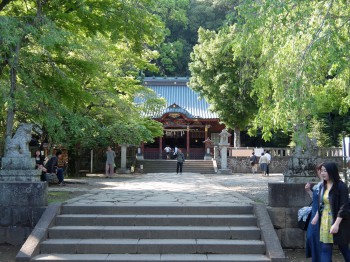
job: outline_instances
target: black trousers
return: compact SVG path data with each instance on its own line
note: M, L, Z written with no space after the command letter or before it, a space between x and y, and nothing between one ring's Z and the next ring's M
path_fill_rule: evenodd
M183 162L177 162L177 166L176 171L178 174L179 172L182 173Z

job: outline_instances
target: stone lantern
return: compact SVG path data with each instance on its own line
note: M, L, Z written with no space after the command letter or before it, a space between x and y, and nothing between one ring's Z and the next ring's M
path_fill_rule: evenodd
M228 138L232 135L225 129L224 128L220 134L219 133L220 139L219 147L221 158L221 169L218 170L218 173L221 174L232 174L232 170L227 168L227 149L230 145L228 141Z

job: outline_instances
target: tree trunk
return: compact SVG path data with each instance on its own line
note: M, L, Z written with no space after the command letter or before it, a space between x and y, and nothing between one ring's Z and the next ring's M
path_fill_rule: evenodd
M17 70L19 55L20 46L18 42L18 44L13 52L13 63L11 64L10 75L10 90L9 94L10 100L8 104L7 114L6 129L6 137L12 137L16 107L15 97L15 93L17 88Z
M240 131L240 128L239 127L235 127L234 130L234 147L241 147Z

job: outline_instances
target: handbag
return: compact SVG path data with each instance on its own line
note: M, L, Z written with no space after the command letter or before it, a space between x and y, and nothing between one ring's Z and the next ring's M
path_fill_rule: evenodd
M306 231L308 227L311 217L311 211L312 209L309 205L298 210L298 227L303 230Z

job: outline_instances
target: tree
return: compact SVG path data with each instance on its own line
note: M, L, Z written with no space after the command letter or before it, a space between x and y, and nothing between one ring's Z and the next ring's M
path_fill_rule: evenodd
M201 27L211 30L217 30L227 23L226 16L233 12L237 1L227 0L213 1L191 0L163 0L158 3L157 13L165 23L168 32L165 41L155 49L159 51L160 55L156 62L159 68L159 75L172 76L189 76L189 72L188 65L190 61L190 54L194 45L198 42L198 29Z
M65 146L74 148L78 143L82 144L88 141L92 144L98 140L103 143L105 137L118 143L138 143L143 140L150 141L162 132L161 127L152 120L141 117L140 109L133 104L134 96L145 89L136 78L140 70L154 70L155 66L149 63L157 54L150 48L163 40L164 32L162 22L153 14L155 1L148 0L134 1L61 1L36 1L2 0L0 4L0 33L0 64L1 98L4 102L1 115L6 117L6 135L10 137L17 122L26 121L36 122L54 143L65 141ZM123 135L117 138L112 131L117 131Z
M231 45L232 39L236 37L234 28L227 28L220 30L217 34L213 31L199 29L199 42L194 48L191 58L191 62L189 66L191 72L190 85L193 89L201 94L211 105L211 110L218 113L221 121L229 128L234 128L234 146L240 147L240 130L247 127L254 117L257 111L256 98L252 93L251 79L254 79L254 63L250 60L240 60L235 57L235 50L233 50Z
M350 47L349 21L350 7L346 1L301 1L297 0L281 1L266 0L262 1L242 1L238 8L237 37L232 41L233 49L240 58L256 57L259 65L258 72L253 85L255 93L258 99L259 110L255 122L254 129L262 127L263 136L267 141L271 136L272 130L281 129L288 132L294 131L294 139L296 143L303 147L306 141L299 141L298 138L305 137L311 119L319 113L335 111L342 113L348 112L350 99L349 85L349 55Z

